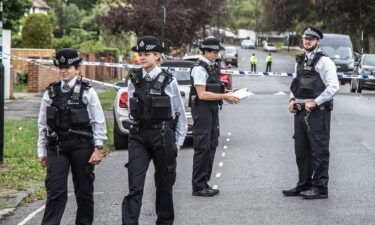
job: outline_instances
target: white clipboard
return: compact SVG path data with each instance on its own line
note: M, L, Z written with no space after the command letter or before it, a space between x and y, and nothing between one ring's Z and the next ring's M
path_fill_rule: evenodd
M248 92L247 88L242 88L232 93L231 94L236 97L240 99L241 101L241 99L250 98L251 95L254 95L250 92ZM223 103L224 106L230 104L228 101L224 100Z

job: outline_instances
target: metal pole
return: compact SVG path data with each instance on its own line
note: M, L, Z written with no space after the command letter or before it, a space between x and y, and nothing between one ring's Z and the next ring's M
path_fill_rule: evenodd
M165 47L164 42L165 25L166 23L166 10L165 6L161 6L162 12L161 10L162 16L161 32L161 38L160 36L162 47Z
M4 71L4 67L2 63L2 59L1 57L0 60L0 164L3 164L4 160L4 103L5 87L4 83L5 83ZM2 58L3 47L3 42L2 37L3 39L3 0L0 0L0 55Z
M364 54L364 33L362 30L361 35L361 54Z

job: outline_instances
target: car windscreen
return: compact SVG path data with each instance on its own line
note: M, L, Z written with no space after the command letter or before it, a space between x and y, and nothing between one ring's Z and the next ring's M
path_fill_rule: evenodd
M352 48L351 47L343 46L334 45L330 46L320 46L321 50L327 54L329 58L334 59L351 59L355 56L353 56Z
M246 43L252 43L252 41L250 40L244 40L241 42Z
M275 45L271 43L266 44L270 47L274 47Z
M374 66L375 66L375 55L365 55L363 61L363 65Z
M190 78L190 71L168 71L170 72L175 76L179 85L186 85L191 83Z
M236 54L236 49L225 49L225 54Z

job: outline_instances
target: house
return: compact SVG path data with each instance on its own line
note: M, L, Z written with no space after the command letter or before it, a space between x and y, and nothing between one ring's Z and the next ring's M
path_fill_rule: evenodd
M41 0L34 0L33 3L33 4L29 11L29 14L34 13L41 13L47 15L49 11L50 9L51 11L50 5L49 7L46 3Z

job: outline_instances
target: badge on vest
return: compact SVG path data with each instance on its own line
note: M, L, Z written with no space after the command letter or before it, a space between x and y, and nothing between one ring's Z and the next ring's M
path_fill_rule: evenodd
M78 105L79 103L79 101L70 99L67 101L68 106L69 105Z
M132 85L138 85L140 82L136 74L135 73L131 73L129 76L130 81L134 84Z
M312 69L312 67L310 66L304 66L304 70L308 70L311 71Z
M150 94L153 95L161 95L161 90L157 90L152 88L151 90L150 88Z

